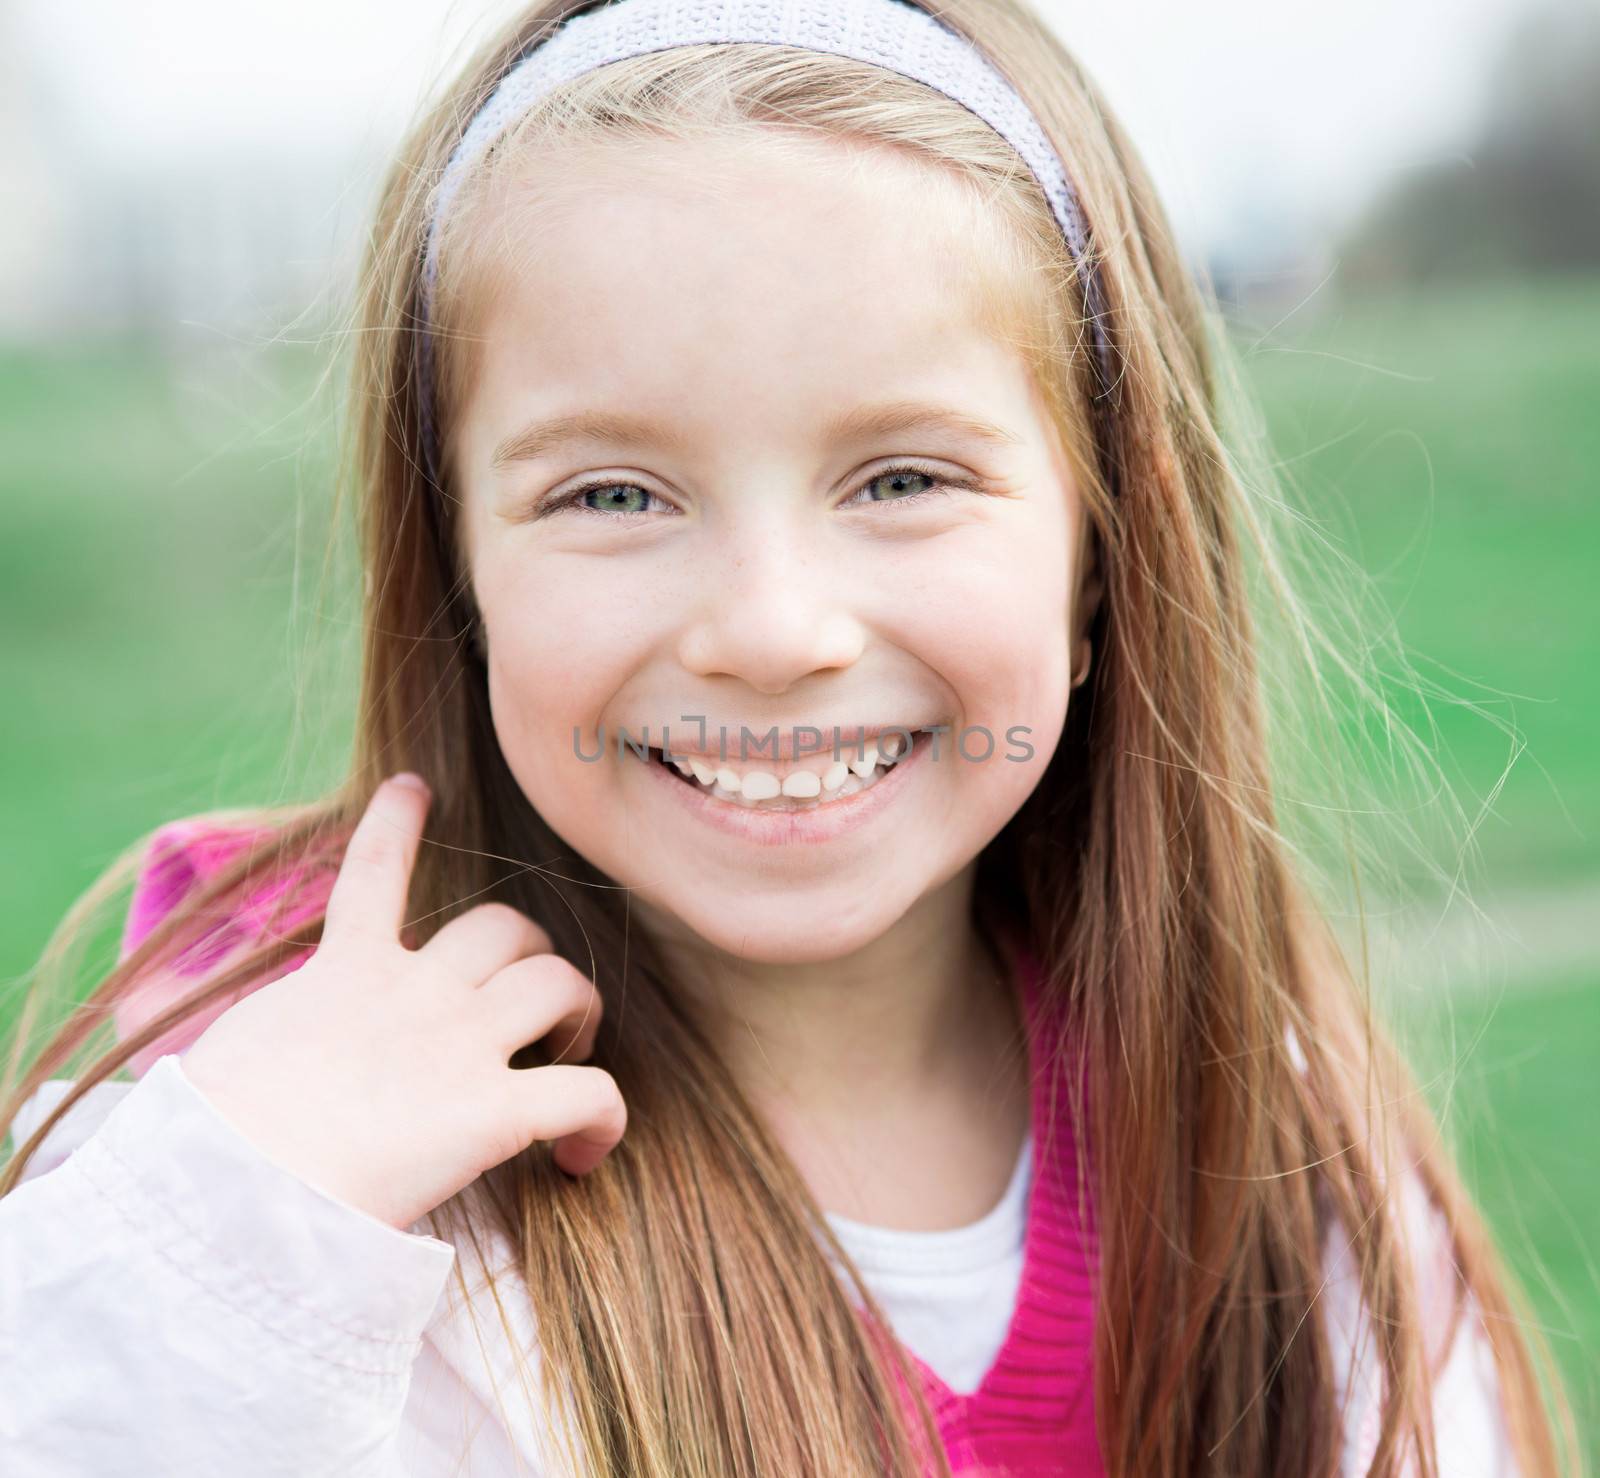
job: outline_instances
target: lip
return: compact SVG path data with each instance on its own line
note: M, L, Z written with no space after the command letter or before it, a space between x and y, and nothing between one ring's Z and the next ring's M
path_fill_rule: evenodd
M710 793L667 772L660 762L630 756L631 762L643 764L661 785L676 793L680 804L698 819L725 833L756 844L770 846L822 844L868 825L895 797L904 785L906 772L920 771L928 745L914 742L910 754L881 773L869 788L808 811L769 811L714 799Z

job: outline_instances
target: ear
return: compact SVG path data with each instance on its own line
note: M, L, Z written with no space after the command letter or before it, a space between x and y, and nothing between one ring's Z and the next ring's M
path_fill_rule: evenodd
M1079 567L1072 619L1071 633L1074 641L1083 636L1095 618L1104 595L1105 586L1101 540L1093 523L1085 513L1080 522Z
M475 592L469 580L462 583L459 588L459 600L465 616L463 633L471 650L480 661L486 661L488 654L486 627Z

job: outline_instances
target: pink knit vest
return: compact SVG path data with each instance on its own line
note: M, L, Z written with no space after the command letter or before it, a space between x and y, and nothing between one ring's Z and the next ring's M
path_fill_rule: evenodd
M1060 1033L1045 1003L1043 974L1031 952L1020 946L1016 949L1027 1030L1031 1081L1033 1164L1020 1287L1008 1331L996 1357L975 1391L957 1395L925 1362L906 1350L935 1418L952 1473L967 1478L1103 1478L1104 1468L1095 1426L1092 1360L1097 1252L1091 1183L1085 1186L1085 1216L1079 1217L1076 1186L1077 1163L1065 1069L1050 1059ZM938 1471L925 1449L918 1444L926 1474ZM909 1416L911 1400L902 1386L901 1397Z
M1028 1039L1033 1159L1022 1276L1016 1305L1001 1349L975 1392L958 1395L914 1353L906 1351L921 1379L954 1474L968 1478L1104 1478L1095 1427L1092 1358L1096 1241L1091 1186L1086 1186L1087 1216L1079 1219L1076 1192L1077 1166L1065 1070L1050 1058L1060 1035L1044 998L1044 976L1032 954L1018 942L1016 951ZM172 823L156 832L134 895L121 946L124 957L195 886L251 841L252 831L191 818ZM279 891L256 898L238 917L220 921L179 963L179 974L197 973L228 950L257 936ZM121 1003L115 1016L119 1034L125 1037L168 1005L182 984L154 979ZM163 1053L184 1050L231 1001L230 997L152 1044L131 1061L134 1072L143 1072ZM278 928L286 928L316 913L323 898L316 891L280 914ZM309 949L284 965L285 973L310 957ZM937 1471L923 1450L927 1472Z

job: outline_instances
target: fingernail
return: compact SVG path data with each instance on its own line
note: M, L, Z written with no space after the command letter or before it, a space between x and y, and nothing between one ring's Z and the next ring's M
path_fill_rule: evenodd
M397 773L390 778L393 784L411 789L424 795L431 794L430 788L424 779L414 772L406 771Z

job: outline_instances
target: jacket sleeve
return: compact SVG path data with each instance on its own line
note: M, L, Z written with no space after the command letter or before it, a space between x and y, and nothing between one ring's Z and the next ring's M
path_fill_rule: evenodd
M464 1290L479 1249L388 1226L280 1169L229 1123L182 1072L179 1056L232 999L214 1004L142 1049L128 1063L135 1080L96 1083L37 1146L12 1194L0 1199L0 1446L8 1478L54 1475L340 1475L346 1478L553 1478L560 1466L543 1460L547 1435L540 1411L502 1398L496 1375L511 1347L473 1322L480 1296ZM292 928L320 911L330 878L309 871L258 892L117 1001L117 1034L127 1037L191 987L193 977L267 928ZM153 833L135 887L119 951L124 959L170 911L261 834L255 827L203 816L174 820ZM74 1085L59 1078L45 1082L15 1116L11 1139L21 1145ZM282 965L285 973L310 956L309 950Z
M434 1237L391 1227L277 1166L234 1128L182 1072L179 1056L168 1053L137 1082L100 1084L55 1127L19 1184L0 1201L0 1443L11 1478L78 1478L84 1474L254 1478L399 1478L419 1472L399 1455L418 1448L406 1429L408 1390L422 1335L454 1265L455 1247ZM30 1099L14 1130L19 1144L66 1083ZM82 1141L64 1155L59 1137L70 1125Z
M1521 1478L1509 1441L1496 1364L1477 1301L1469 1294L1448 1350L1443 1349L1457 1280L1446 1225L1413 1173L1402 1180L1402 1213L1419 1302L1426 1349L1435 1370L1431 1394L1438 1471L1453 1478ZM1340 1478L1366 1478L1378 1443L1384 1385L1370 1315L1360 1297L1358 1277L1347 1238L1333 1226L1326 1241L1323 1313L1330 1339L1336 1396L1341 1406L1344 1438ZM1415 1478L1415 1461L1408 1458L1404 1478Z

